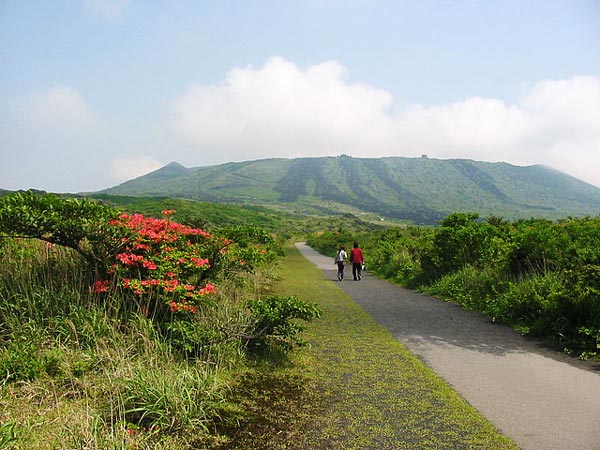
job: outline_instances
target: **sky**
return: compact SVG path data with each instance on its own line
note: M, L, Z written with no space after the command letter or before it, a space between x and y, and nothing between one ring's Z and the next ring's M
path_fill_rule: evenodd
M347 154L353 157L401 157L462 158L519 165L544 164L600 187L600 0L309 0L0 0L0 189L40 189L53 192L89 192L111 187L174 161L192 167L276 157L293 158Z

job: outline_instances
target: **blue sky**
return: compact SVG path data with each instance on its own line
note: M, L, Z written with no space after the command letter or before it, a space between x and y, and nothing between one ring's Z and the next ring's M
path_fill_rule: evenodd
M417 1L387 0L208 1L74 0L2 0L0 8L0 189L35 188L58 192L92 191L112 186L174 161L192 167L263 158L349 154L354 157L417 156L503 161L519 165L546 164L600 187L600 2L596 0Z

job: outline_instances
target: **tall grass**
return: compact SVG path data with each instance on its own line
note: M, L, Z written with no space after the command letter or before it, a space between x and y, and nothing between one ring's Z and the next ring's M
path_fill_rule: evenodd
M117 290L102 299L90 289L94 281L84 272L78 255L66 249L34 240L3 239L1 243L0 264L3 269L0 275L0 440L18 449L84 448L89 449L122 448L189 448L192 442L207 444L219 438L212 434L213 422L227 419L234 407L227 403L228 384L236 372L243 371L246 355L243 346L253 320L244 304L247 299L242 291L249 286L252 294L256 280L249 280L240 287L239 283L223 284L222 296L212 304L207 304L192 321L182 322L187 329L166 328L127 308L127 304ZM185 349L192 339L198 339L193 349Z

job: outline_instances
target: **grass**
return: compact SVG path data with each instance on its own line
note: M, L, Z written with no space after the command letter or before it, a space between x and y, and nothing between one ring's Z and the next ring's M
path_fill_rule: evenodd
M243 352L234 335L245 328L244 316L240 314L241 290L232 282L222 283L223 297L217 306L206 306L202 312L202 331L227 329L227 338L206 344L204 359L182 357L177 343L166 337L152 321L131 311L118 292L101 301L91 293L77 256L66 250L35 241L4 241L0 256L3 270L0 274L0 449L176 449L202 448L195 444L201 440L213 441L212 423L220 421L219 415L235 406L228 403L229 381L245 368Z
M233 348L205 361L186 362L175 358L168 344L157 337L149 321L133 317L126 327L114 325L114 319L90 309L62 291L49 291L39 297L28 291L29 303L19 303L21 313L31 318L30 330L21 322L14 333L34 343L31 353L26 346L18 356L24 362L36 362L40 372L35 377L16 382L0 379L0 449L53 449L57 448L120 449L306 450L334 449L435 449L456 448L487 449L512 449L517 448L375 322L333 283L323 280L321 272L313 267L291 246L272 293L298 296L301 300L318 303L325 315L308 325L302 337L311 345L287 355L274 353L242 363ZM54 303L56 322L34 313L48 303ZM39 353L43 343L52 343L52 347ZM51 293L62 294L50 301Z
M279 402L284 402L291 411L284 426L272 420L269 426L263 428L263 434L275 434L279 436L278 441L263 442L258 446L252 447L253 442L247 438L245 448L286 449L477 449L514 449L519 448L498 431L446 383L437 376L379 325L332 282L323 280L321 272L306 261L296 249L290 247L276 290L287 295L296 295L303 300L317 303L324 311L323 317L311 323L303 335L310 347L293 357L297 369L288 369L288 374L296 370L302 380L297 383L298 388L283 392Z

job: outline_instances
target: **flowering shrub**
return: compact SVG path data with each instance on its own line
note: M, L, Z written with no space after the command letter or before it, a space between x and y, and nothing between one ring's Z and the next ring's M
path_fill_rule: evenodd
M66 199L51 195L26 192L0 198L0 234L19 239L32 238L45 241L48 246L69 247L81 254L87 263L80 268L84 289L89 288L90 300L110 299L110 305L119 305L117 309L122 312L136 311L155 321L158 331L168 338L173 347L186 356L197 356L210 351L214 343L228 342L262 344L293 340L299 329L290 324L296 319L303 319L302 305L272 300L257 300L248 304L240 302L234 306L237 323L232 329L224 328L216 312L220 310L231 288L250 284L251 290L256 288L256 278L244 274L260 272L263 277L283 250L271 233L251 225L239 225L207 231L170 220L175 210L162 210L162 218L145 217L141 214L122 214L114 208L84 199ZM222 293L216 296L219 285Z
M107 294L114 288L130 293L138 309L151 317L162 318L169 314L194 313L216 290L215 284L221 279L234 279L242 272L252 272L258 267L272 263L281 249L270 234L253 226L239 226L220 229L213 234L201 229L180 224L169 219L175 210L163 210L163 218L158 219L137 214L119 214L118 209L86 199L62 198L52 194L44 194L29 191L11 194L0 198L0 235L21 238L34 238L64 247L70 247L82 255L87 263L85 271L92 281L92 293Z
M94 291L98 293L108 292L110 285L130 292L139 310L150 316L160 319L169 313L196 313L200 305L207 300L208 296L216 292L215 285L205 280L205 274L213 263L203 255L215 253L213 247L222 245L222 241L213 238L209 232L200 229L188 227L170 220L173 210L164 210L162 220L137 214L131 215L123 214L108 223L116 231L115 235L121 235L120 251L114 255L110 273L113 279L99 280L94 283Z

